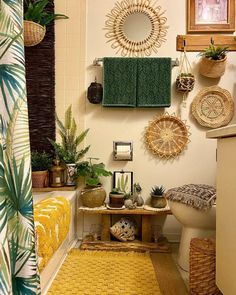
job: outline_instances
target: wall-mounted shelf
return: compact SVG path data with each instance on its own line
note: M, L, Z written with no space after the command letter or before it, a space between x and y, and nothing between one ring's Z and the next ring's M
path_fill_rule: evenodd
M212 34L208 35L177 35L176 44L176 50L179 51L183 51L184 49L184 42L186 51L190 51L195 52L204 50L213 40L214 45L221 46L228 46L228 51L236 51L236 36L232 35L217 35Z

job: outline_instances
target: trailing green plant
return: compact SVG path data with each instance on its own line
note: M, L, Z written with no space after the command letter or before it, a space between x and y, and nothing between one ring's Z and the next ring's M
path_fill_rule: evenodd
M52 160L53 160L51 155L45 152L42 152L35 151L31 152L31 161L32 171L41 171L48 170L52 165Z
M81 176L85 177L85 181L86 185L91 186L96 186L101 184L101 177L107 177L112 175L112 172L109 171L105 169L105 167L104 163L98 163L96 164L91 161L95 160L99 160L98 158L94 158L90 157L89 160L90 161L85 161L78 164L77 167L77 176Z
M48 5L49 1L50 0L38 0L34 1L28 0L24 0L25 6L24 19L26 20L35 22L43 26L47 26L48 24L54 20L61 19L68 19L68 16L67 16L63 14L56 14L49 12L46 11L46 6Z
M151 191L151 195L154 196L162 196L165 191L165 188L162 186L155 186L153 187L152 187Z
M67 164L76 163L88 152L90 146L85 147L84 149L78 150L79 146L86 136L89 130L88 128L77 136L76 134L77 130L77 126L75 120L72 116L72 109L71 104L65 112L65 120L63 124L56 114L56 122L58 127L58 131L61 138L61 143L58 143L50 139L48 139L52 145L54 149L56 158L60 159L63 162Z
M228 47L215 46L214 44L209 44L209 45L203 52L199 53L200 56L208 58L214 60L221 60L225 58L228 51L227 52Z

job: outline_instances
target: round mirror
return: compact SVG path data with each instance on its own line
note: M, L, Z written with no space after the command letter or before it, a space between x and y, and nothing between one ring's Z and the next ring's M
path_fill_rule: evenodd
M156 54L158 49L166 40L167 28L165 24L167 20L160 6L156 4L152 5L152 0L123 0L115 3L115 6L107 16L108 18L105 23L105 30L107 31L105 35L111 43L111 47L116 50L116 54L120 52L121 56L150 56L153 50Z
M131 14L125 19L123 27L123 31L128 40L139 42L144 41L151 34L152 28L152 24L150 19L147 14L141 12L137 12Z

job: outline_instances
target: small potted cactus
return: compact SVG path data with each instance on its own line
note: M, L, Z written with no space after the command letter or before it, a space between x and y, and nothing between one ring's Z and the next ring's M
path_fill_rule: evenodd
M151 190L151 206L155 208L162 208L166 207L167 203L167 202L163 194L165 190L166 189L162 186L154 186Z
M122 208L124 204L124 197L125 193L121 191L117 188L113 188L111 192L109 194L109 206L113 208Z

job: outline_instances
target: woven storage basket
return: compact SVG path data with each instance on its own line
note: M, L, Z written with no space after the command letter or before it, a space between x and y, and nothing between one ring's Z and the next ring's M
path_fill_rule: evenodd
M37 45L38 44L42 41L44 37L46 32L46 28L37 23L30 21L24 21L24 45L28 47Z
M201 59L199 67L199 71L201 75L212 78L218 78L222 76L225 72L226 64L227 57L221 60L213 60L204 57L204 58Z
M189 279L190 295L218 295L222 294L218 288L215 283L215 240L211 239L207 239L193 238L190 244L190 266Z

